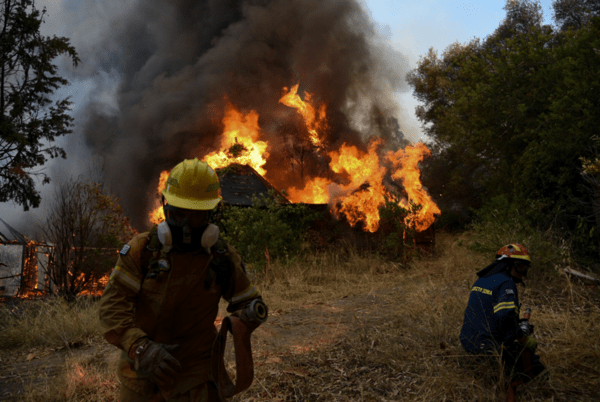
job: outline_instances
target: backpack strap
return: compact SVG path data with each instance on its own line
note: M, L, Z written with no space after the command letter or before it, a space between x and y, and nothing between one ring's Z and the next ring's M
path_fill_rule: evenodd
M231 262L225 240L219 238L215 244L210 249L212 257L208 274L205 280L204 287L207 291L216 281L217 285L221 286L222 294L226 294L231 284Z
M145 278L149 270L150 260L153 259L153 254L157 248L156 241L154 241L154 238L158 239L156 226L153 226L148 235L147 240L146 246L144 248L141 253L140 264L143 278Z

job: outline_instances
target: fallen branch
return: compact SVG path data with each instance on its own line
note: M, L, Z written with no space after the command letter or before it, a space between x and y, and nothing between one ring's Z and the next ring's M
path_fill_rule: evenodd
M569 275L575 276L575 277L593 282L600 282L600 279L595 276L589 274L585 274L570 268L564 268L565 273Z

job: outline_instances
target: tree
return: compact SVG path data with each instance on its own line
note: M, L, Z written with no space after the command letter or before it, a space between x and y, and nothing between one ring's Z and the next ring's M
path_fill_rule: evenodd
M118 199L106 193L100 184L71 180L58 187L45 224L42 229L47 242L51 243L51 251L46 272L59 295L73 297L89 286L108 274L115 263L118 248L136 234L118 203Z
M589 23L577 31L554 32L549 26L540 25L536 5L528 1L509 1L506 8L509 15L498 29L483 41L474 40L465 45L454 44L440 57L432 50L407 77L423 105L416 110L430 137L435 158L424 166L424 182L434 194L438 194L444 217L447 208L458 210L480 209L483 213L494 210L509 214L518 209L532 224L546 230L551 224L580 245L579 255L596 255L599 233L584 228L592 200L583 176L581 160L595 157L590 151L591 137L600 134L598 123L600 115L600 18L591 18ZM589 239L585 241L578 231L582 227Z
M217 221L222 230L223 238L239 250L248 261L260 269L264 268L268 258L283 260L298 255L301 251L310 224L319 218L320 214L301 204L283 204L274 192L270 191L268 195L264 194L252 198L252 207L223 206L221 212L222 216Z
M485 200L500 194L512 194L513 167L531 139L528 135L535 135L536 120L535 116L545 110L549 88L538 81L543 78L534 73L550 64L550 56L545 49L552 36L544 26L529 25L529 31L523 31L523 18L505 19L504 25L484 41L476 39L466 44L453 44L440 56L432 49L418 64L417 68L410 73L407 78L417 97L423 104L417 108L417 115L424 124L425 131L432 140L430 144L434 157L425 164L423 179L430 191L438 196L442 207L461 210L481 207ZM505 25L515 20L520 30L514 30ZM534 22L539 19L530 17Z
M72 117L67 114L71 103L68 98L52 101L53 93L61 87L68 84L67 80L57 75L57 67L52 61L60 55L65 55L71 59L74 65L78 65L79 59L75 50L64 37L44 37L39 31L47 10L37 10L34 0L2 0L0 20L0 165L0 203L12 200L27 210L31 207L38 207L41 199L39 193L35 188L34 178L39 178L45 184L51 180L42 170L35 170L46 162L47 158L66 157L64 150L52 143L59 137L71 132Z
M528 33L534 28L540 27L543 20L542 8L538 1L526 0L508 0L504 8L507 13L504 21L496 30L493 37L503 39L509 38L519 34L524 34Z
M553 18L559 29L559 30L564 31L568 29L580 29L589 23L592 17L596 16L600 16L600 0L554 0L552 4L554 14Z
M596 137L600 136L600 73L600 17L593 17L588 24L578 30L568 30L557 34L556 44L552 49L554 63L539 73L552 83L552 94L548 97L549 105L548 110L540 116L541 129L536 147L531 146L524 155L519 166L523 176L522 186L517 192L529 194L530 198L544 198L547 205L559 205L563 212L563 228L572 235L573 247L579 255L586 258L582 263L589 266L592 262L597 262L600 240L600 232L593 217L597 211L594 206L598 201L595 191L590 191L591 177L584 161L596 161L598 157Z

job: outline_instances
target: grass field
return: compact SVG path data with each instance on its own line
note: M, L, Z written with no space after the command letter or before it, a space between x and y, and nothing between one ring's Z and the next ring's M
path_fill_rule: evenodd
M377 312L377 321L356 319L351 328L326 346L281 355L270 363L257 365L254 382L250 389L231 399L238 401L501 401L506 397L500 370L477 365L462 352L458 339L470 287L476 279L475 272L491 262L491 256L479 254L464 246L469 240L469 234L449 235L439 234L434 254L418 258L408 267L345 251L311 255L284 265L275 263L267 273L256 276L255 280L271 310L281 315L295 315L299 306L313 305L339 299L348 299L393 288L393 292L385 293L386 303L395 308ZM26 401L116 401L119 387L113 372L118 352L103 342L97 327L97 305L93 300L72 305L51 301L9 309L5 305L0 314L0 359L11 364L25 360L33 353L40 355L66 350L66 358L50 381L28 381L25 394L16 399ZM534 254L534 265L526 287L520 287L520 302L533 308L532 321L536 327L535 335L540 345L538 351L549 372L549 378L532 382L520 390L520 401L600 401L600 294L598 288L575 282L551 268L536 267ZM81 345L93 345L90 353L76 353ZM254 354L261 354L259 341Z

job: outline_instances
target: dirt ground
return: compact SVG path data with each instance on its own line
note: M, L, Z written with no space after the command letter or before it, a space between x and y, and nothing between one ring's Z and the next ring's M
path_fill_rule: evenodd
M287 311L277 310L270 311L269 320L255 331L252 338L255 366L267 365L280 362L282 356L301 353L331 345L341 336L364 326L376 326L385 316L389 316L391 312L399 309L400 289L393 288L363 295L348 297L328 302L304 306ZM18 400L28 386L42 387L66 369L65 359L78 357L100 358L119 353L114 347L98 339L88 343L77 343L58 349L37 349L4 357L0 362L0 401L9 401Z

